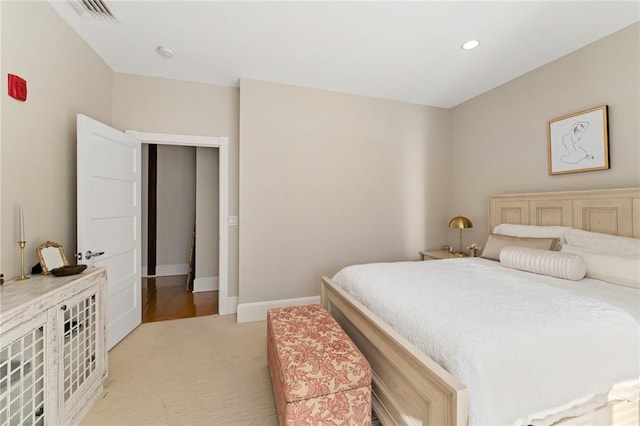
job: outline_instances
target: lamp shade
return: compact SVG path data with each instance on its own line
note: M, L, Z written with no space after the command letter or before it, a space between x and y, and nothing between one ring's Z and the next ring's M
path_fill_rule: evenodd
M471 221L467 218L463 216L457 216L450 220L449 224L449 228L461 228L459 229L468 228L472 228L473 226Z

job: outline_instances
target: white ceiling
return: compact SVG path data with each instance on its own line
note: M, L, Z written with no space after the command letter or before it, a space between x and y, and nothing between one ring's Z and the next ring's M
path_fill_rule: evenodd
M237 87L240 78L249 78L420 104L449 108L640 20L640 1L456 2L225 2L203 1L110 1L106 3L120 22L112 23L80 17L66 0L50 0L55 9L103 59L114 71ZM156 53L157 45L166 45L175 50L175 57L167 60ZM463 51L459 45L472 38L480 39L481 45L473 51Z

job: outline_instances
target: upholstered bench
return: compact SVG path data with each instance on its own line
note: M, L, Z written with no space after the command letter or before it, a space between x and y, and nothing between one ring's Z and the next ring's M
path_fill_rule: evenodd
M369 363L329 313L320 305L307 305L272 309L267 312L267 343L269 369L280 425L371 425L371 371Z

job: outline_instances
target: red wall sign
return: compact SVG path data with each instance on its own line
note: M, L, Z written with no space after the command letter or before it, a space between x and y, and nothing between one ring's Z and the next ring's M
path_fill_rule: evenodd
M18 76L12 74L8 74L8 94L15 99L21 101L26 101L27 97L27 85L25 80Z

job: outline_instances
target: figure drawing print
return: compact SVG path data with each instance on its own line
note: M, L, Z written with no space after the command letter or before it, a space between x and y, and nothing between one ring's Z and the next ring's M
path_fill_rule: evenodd
M566 154L561 156L561 160L563 163L576 164L585 159L594 159L594 156L589 154L582 145L582 138L585 132L588 130L590 123L585 121L577 122L572 125L569 132L563 135L562 141Z
M549 175L605 169L609 169L608 156L607 105L548 121Z

